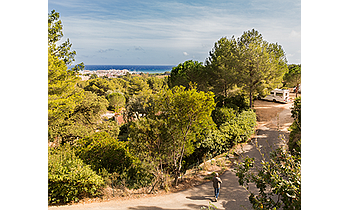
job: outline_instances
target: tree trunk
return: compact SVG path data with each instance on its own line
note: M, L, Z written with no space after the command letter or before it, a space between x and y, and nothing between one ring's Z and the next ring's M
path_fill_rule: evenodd
M175 186L178 186L178 181L179 173L177 172L175 172Z
M253 97L252 96L252 92L250 90L250 107L252 110L252 103Z

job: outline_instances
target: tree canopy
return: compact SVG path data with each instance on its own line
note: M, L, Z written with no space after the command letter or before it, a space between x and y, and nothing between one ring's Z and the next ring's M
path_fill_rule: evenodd
M191 82L197 84L199 90L206 90L207 84L207 80L206 76L202 62L195 61L191 60L188 60L183 63L178 64L178 66L172 68L171 74L168 78L168 83L170 88L174 87L175 86L185 86L183 87L189 88Z
M253 96L259 92L271 90L281 83L284 74L287 70L287 61L282 46L275 43L270 43L263 39L262 35L257 31L253 29L252 30L244 32L241 37L235 39L233 35L232 39L222 38L216 43L210 54L210 56L207 60L207 69L208 73L212 79L210 83L215 91L214 92L224 95L226 98L228 95L228 90L232 88L235 85L240 88L249 95L250 101L250 106L252 109L252 104Z
M72 50L71 49L72 45L68 39L61 44L59 45L57 44L61 39L63 36L63 31L62 33L63 26L61 20L59 20L60 15L59 14L59 13L54 10L53 10L49 13L48 20L48 40L49 52L53 55L64 61L64 63L68 66L70 66L75 60L76 51ZM76 71L80 70L84 68L84 64L80 63L72 68L72 70Z
M237 51L234 49L235 45L235 39L228 39L225 37L219 40L214 44L214 48L209 52L209 56L206 61L206 70L208 77L208 83L212 91L217 95L221 95L227 98L229 94L229 92L238 81L236 77L237 76L234 71L234 63L236 60L236 56Z
M157 95L154 100L154 113L133 123L131 127L130 140L131 147L139 157L148 162L155 161L154 163L159 165L153 167L159 171L164 163L165 163L175 179L175 183L177 183L177 178L180 174L182 167L183 157L192 153L194 149L193 144L196 140L196 133L208 126L211 119L210 115L215 106L214 95L212 92L206 92L198 91L194 86L187 90L182 86L177 86L172 89L165 90Z
M292 65L288 65L288 72L285 74L283 79L287 86L294 87L296 87L296 98L297 96L299 86L301 83L301 65L291 64Z

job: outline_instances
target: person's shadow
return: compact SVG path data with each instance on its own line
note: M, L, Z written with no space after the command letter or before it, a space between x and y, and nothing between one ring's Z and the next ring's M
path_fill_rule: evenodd
M214 196L188 196L185 198L192 200L208 200L212 202L214 202Z

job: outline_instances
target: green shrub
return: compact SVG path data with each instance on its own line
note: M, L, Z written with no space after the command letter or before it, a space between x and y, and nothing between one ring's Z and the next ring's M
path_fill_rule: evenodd
M301 150L301 97L297 97L294 102L294 105L291 112L294 119L294 121L290 127L289 130L291 131L290 133L288 145L290 151L293 155L300 154Z
M234 119L229 121L225 123L220 126L220 131L224 134L228 135L230 146L232 146L238 143L246 141L254 132L254 128L256 124L256 115L252 110L248 110L236 115Z
M269 162L264 159L259 162L261 163L255 162L254 158L247 157L235 168L237 177L239 178L238 183L246 188L250 194L249 199L253 209L292 209L294 210L301 209L301 161L300 154L294 156L288 151L283 150L282 147L270 152ZM251 190L252 185L257 187L254 187ZM256 188L260 189L256 190Z
M238 110L232 109L234 108L220 107L216 107L216 108L212 113L212 118L216 125L219 127L226 122L230 121L231 120L235 119L237 111Z
M205 155L208 159L216 155L219 155L229 150L238 143L247 141L251 136L254 132L254 130L256 123L256 115L254 111L250 110L246 111L242 111L240 114L236 112L229 113L230 109L231 111L234 109L226 108L219 108L217 115L221 116L222 123L219 129L208 130L200 136L197 136L198 140L196 144L196 148L194 152L190 155L184 158L185 163L184 167L186 169L201 161ZM223 122L222 118L223 119L229 119L229 121Z
M66 203L73 201L75 202L84 197L90 197L98 195L98 189L104 185L102 178L95 173L88 165L84 164L82 160L76 157L72 149L67 145L66 145L56 149L49 148L48 159L48 200L49 204Z
M211 130L207 136L200 144L200 148L202 148L207 153L210 158L216 155L219 155L229 150L231 147L230 143L228 141L228 136L223 133L219 130L215 129L216 130Z
M113 181L113 186L118 185L122 185L129 188L140 188L151 184L153 177L141 164L136 157L132 156L128 149L128 142L120 141L111 137L107 132L98 132L91 136L77 141L77 154L83 159L85 163L90 164L93 169L101 174L106 180L110 180L111 184Z
M83 138L77 141L77 155L87 163L92 165L90 166L96 171L102 170L104 168L110 173L116 172L120 174L132 165L132 159L126 147L127 143L118 140L111 137L108 133L104 132L97 132L91 136Z
M217 107L223 107L232 108L241 112L241 111L249 109L249 97L245 97L245 95L243 94L238 94L234 96L226 98L223 96L218 96L216 97Z

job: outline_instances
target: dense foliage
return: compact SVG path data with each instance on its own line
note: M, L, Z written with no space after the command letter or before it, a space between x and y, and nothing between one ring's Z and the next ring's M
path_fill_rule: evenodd
M78 199L88 196L94 196L98 195L98 189L102 187L104 184L103 178L99 176L93 170L74 154L74 152L69 145L65 145L58 148L49 148L48 161L48 200L49 204L64 203L74 201L78 201Z
M293 107L291 112L294 119L294 121L290 127L289 130L291 131L290 133L288 145L289 149L292 154L300 154L301 150L301 97L299 97L295 99Z
M98 132L91 136L80 139L76 142L77 153L79 157L90 164L95 171L106 169L110 173L116 172L121 173L131 166L132 162L132 158L128 152L126 143L110 137L108 133L104 132Z
M222 123L215 129L207 130L202 136L198 136L199 140L196 145L197 149L196 151L196 155L200 154L198 158L207 157L212 157L216 156L228 151L235 145L242 142L246 142L251 136L254 132L256 124L256 114L252 110L248 110L241 113L235 112L227 112L227 120ZM227 108L221 108L221 110L229 111L233 109ZM196 161L196 158L192 158L191 157L192 161ZM191 164L191 160L187 159Z
M104 178L111 179L115 182L120 183L124 179L126 185L131 188L138 188L146 185L151 183L152 178L151 174L147 173L145 169L140 164L134 156L130 154L127 142L120 141L115 138L112 138L108 133L104 132L98 132L94 134L94 135L80 139L77 141L75 146L76 150L76 154L86 163L90 164L92 169L100 174L102 174ZM135 185L136 181L140 185Z
M246 157L243 162L239 164L236 175L239 177L239 184L245 187L250 192L249 200L252 205L253 209L264 209L268 210L273 209L301 209L301 161L300 156L292 156L289 151L286 151L280 148L275 151L271 152L269 161L263 160L261 161L260 166L255 166L254 158ZM259 190L258 196L256 195L250 190L249 183L254 183Z
M189 60L182 63L178 64L178 66L172 68L171 74L168 78L169 87L182 86L189 88L191 82L197 84L199 90L207 90L208 84L207 86L206 72L202 63L197 61Z
M134 123L130 128L130 147L141 160L149 163L153 163L153 173L162 174L165 165L168 171L175 179L175 184L182 170L183 162L183 157L193 153L194 148L193 145L196 140L196 134L202 130L208 128L211 121L210 115L215 106L214 95L210 92L206 93L201 91L198 92L196 88L192 86L188 91L183 87L176 86L170 90L160 92L154 99L154 111L145 116L145 119L141 119Z
M284 80L285 86L290 87L296 87L296 91L301 83L301 64L297 65L295 64L291 64L289 65L288 66L288 73L287 71L283 78ZM297 90L296 92L296 97L298 93L299 92Z

